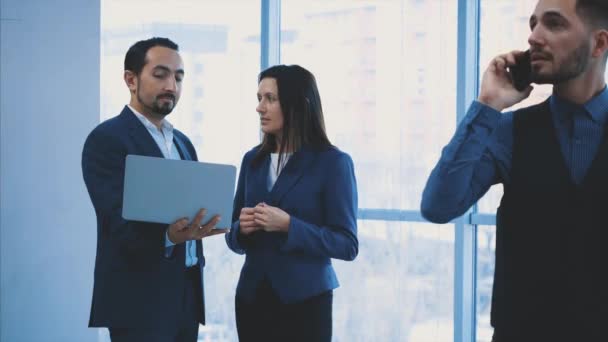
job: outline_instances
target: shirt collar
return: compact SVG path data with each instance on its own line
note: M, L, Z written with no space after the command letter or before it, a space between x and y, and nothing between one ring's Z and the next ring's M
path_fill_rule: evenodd
M604 89L598 94L581 106L573 103L554 94L551 95L550 102L551 110L560 122L562 122L570 118L574 112L583 112L587 115L597 124L602 126L605 125L608 120L608 88L604 86Z
M585 104L585 108L591 115L594 121L602 126L605 125L608 120L608 90L605 86L601 92L586 103Z
M146 128L151 129L157 129L156 125L155 125L150 121L146 117L131 106L128 103L127 105L129 108L142 123ZM168 120L164 119L161 122L161 129L163 130L167 130L171 131L173 130L173 126Z

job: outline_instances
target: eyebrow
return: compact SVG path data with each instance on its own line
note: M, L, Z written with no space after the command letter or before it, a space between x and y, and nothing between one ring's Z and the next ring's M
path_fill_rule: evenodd
M556 10L549 10L543 13L542 12L541 18L555 18L567 21L566 17L563 14ZM538 20L537 16L533 14L530 18L529 21L531 23Z
M264 95L265 96L270 96L268 95L276 96L275 94L271 92L267 92L263 94L260 94L258 91L257 95L260 96Z
M158 69L171 73L172 71L169 67L162 65L158 65L154 67L154 70L158 70ZM183 75L185 73L183 69L178 69L174 72L177 74L181 74Z
M554 10L550 10L544 13L543 12L543 17L553 17L561 19L567 19L558 11Z

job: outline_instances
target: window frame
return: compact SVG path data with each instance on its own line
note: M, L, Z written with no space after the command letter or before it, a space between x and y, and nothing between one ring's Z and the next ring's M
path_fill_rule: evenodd
M479 214L476 203L463 215L451 221L455 225L454 268L454 306L453 310L454 330L454 342L475 342L477 326L476 317L476 299L477 229L478 225L495 225L495 214ZM479 39L480 17L480 0L457 0L458 4L457 23L457 99L455 120L459 123L465 115L469 105L477 97L479 82ZM281 0L261 0L261 54L260 71L273 65L280 64L281 30ZM427 222L422 216L419 210L382 209L358 208L358 220L370 220L412 222Z

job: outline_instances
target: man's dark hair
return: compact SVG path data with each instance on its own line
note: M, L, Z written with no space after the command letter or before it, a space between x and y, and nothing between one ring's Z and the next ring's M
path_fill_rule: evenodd
M137 75L139 75L146 63L146 56L149 49L156 46L164 47L178 51L178 45L169 39L167 38L154 37L149 39L138 41L130 47L126 54L124 64L124 71L128 70Z
M577 0L576 5L576 10L578 15L585 20L592 26L596 28L608 29L608 1L604 0Z

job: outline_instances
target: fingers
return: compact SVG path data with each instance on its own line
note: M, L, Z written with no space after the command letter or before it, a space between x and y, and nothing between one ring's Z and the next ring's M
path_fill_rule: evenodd
M194 240L201 239L206 236L207 236L213 231L217 223L220 221L221 217L218 215L214 215L208 222L201 226L194 228L191 233L192 233L191 239Z
M253 209L253 214L260 213L266 213L270 211L274 207L269 206L264 203L260 203L254 208Z
M185 236L187 236L187 232L189 227L187 218L182 218L169 225L167 232L169 240L175 244L181 243L185 240Z
M248 229L257 227L257 225L254 220L253 210L252 212L251 210L251 214L242 214L239 218L239 225L241 229L241 231Z
M499 55L492 59L488 67L489 71L496 72L502 70L506 70L506 68L515 65L517 57L525 53L516 49L511 52Z
M190 229L194 230L199 228L201 226L201 222L204 217L206 214L206 209L202 208L197 213L195 217L192 221L190 225Z
M514 66L517 62L517 58L525 53L523 51L515 50L514 50L508 53L497 56L495 59L499 64L504 66L505 67Z
M274 208L270 206L263 202L261 202L253 208L244 208L241 210L240 221L240 232L246 235L262 229L269 224Z
M243 213L239 216L239 220L242 221L248 221L253 220L254 216L254 215L253 211L251 214L243 214Z
M270 207L264 202L260 202L258 205L257 204L255 208L252 209L261 209L266 207Z
M254 225L253 220L254 222L254 212L255 212L254 208L243 208L239 217L239 218L241 225L249 226Z
M506 59L502 56L498 56L494 58L493 63L497 71L498 70L502 70L506 68L507 63Z
M513 50L508 53L503 55L503 57L505 61L507 66L511 66L516 64L516 58L522 54L523 54L523 51L515 50Z
M221 219L222 218L218 215L214 215L208 222L201 226L200 227L201 230L209 231L213 229L214 229L217 224Z
M240 233L244 235L248 235L252 233L262 229L260 226L254 225L255 226L247 227L241 227L239 231Z
M268 223L270 216L270 207L268 207L262 204L260 204L254 208L253 220L256 225L264 226Z
M248 235L256 231L260 228L255 222L254 215L255 211L254 208L244 208L241 210L241 214L239 218L239 233L244 235Z
M245 207L241 209L241 215L250 215L254 213L254 208Z
M257 226L254 219L252 218L251 220L241 221L240 222L240 227L244 228L248 228Z
M174 231L179 231L183 230L187 227L188 223L188 219L186 218L181 218L173 223L169 226L169 230Z
M254 215L254 222L258 224L263 225L267 224L269 220L269 216L268 213L257 213L257 211Z
M230 229L214 229L215 227L221 219L220 215L215 215L208 221L204 225L200 225L206 213L206 209L200 209L193 220L189 224L187 218L183 218L175 222L169 226L169 231L174 233L170 235L171 241L178 243L188 240L195 240L200 239L206 236L221 234L228 232Z

